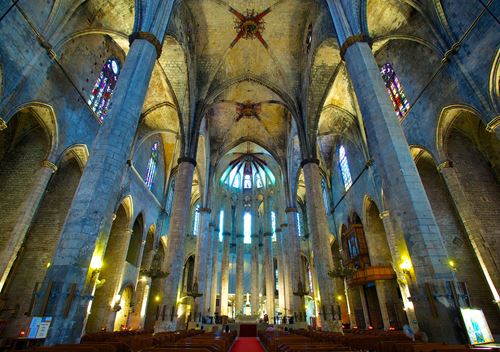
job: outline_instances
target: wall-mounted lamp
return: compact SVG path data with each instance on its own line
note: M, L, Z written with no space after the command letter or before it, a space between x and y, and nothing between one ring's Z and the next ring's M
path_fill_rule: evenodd
M450 267L452 271L457 271L457 269L456 262L454 260L450 259L448 262L448 266Z
M95 256L91 259L90 265L90 269L94 272L98 273L102 267L103 265L103 263L101 257Z
M337 298L337 301L342 301L343 299L342 295L339 295L335 298Z
M400 266L399 266L403 273L409 275L412 267L412 265L411 261L407 258L401 262Z

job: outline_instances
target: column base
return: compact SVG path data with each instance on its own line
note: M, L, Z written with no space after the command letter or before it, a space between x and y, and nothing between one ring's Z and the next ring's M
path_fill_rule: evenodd
M172 320L174 321L156 321L154 328L154 332L156 333L163 332L176 331L177 329L177 319Z

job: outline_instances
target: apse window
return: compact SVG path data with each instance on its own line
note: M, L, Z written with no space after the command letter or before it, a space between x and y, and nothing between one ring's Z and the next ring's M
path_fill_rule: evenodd
M272 235L272 241L275 242L276 240L276 215L274 211L271 212L271 217Z
M100 124L103 122L111 106L111 98L115 89L119 73L120 73L120 64L118 60L114 58L111 58L106 61L94 86L89 97L88 104L92 109L99 119Z
M256 187L259 189L263 187L262 179L261 179L259 175L257 175L256 178Z
M409 111L410 105L407 99L403 88L393 67L391 63L387 63L381 67L381 74L387 89L390 98L393 105L394 109L400 120L404 118L405 114Z
M251 242L251 222L252 218L251 214L247 212L244 216L244 243L246 244L250 244Z
M219 220L219 241L222 242L223 240L223 231L224 215L224 211L222 210L220 211Z
M159 143L157 142L152 145L150 158L148 163L146 171L146 175L144 179L144 181L146 185L149 190L152 190L154 184L154 180L156 176L158 166L159 148Z
M244 175L244 179L243 188L246 189L250 189L252 188L252 184L251 175L247 174Z
M342 178L344 185L345 191L349 190L349 189L352 185L352 180L350 170L346 153L344 146L341 145L339 149L339 166L341 173Z
M199 234L200 215L200 206L201 205L197 204L194 211L193 230L193 235L196 236Z
M302 214L299 212L296 213L297 225L298 235L299 237L303 236L304 231L303 227Z

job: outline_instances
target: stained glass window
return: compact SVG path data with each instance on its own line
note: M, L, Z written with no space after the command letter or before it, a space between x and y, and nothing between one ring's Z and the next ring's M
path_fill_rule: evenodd
M200 205L198 203L195 208L194 214L193 227L193 235L196 236L198 235L199 231L200 214L199 209L200 209Z
M151 151L151 155L148 163L146 171L146 175L144 179L144 181L149 190L153 190L152 189L157 171L159 152L159 144L157 141L152 147Z
M174 191L175 183L175 179L172 179L171 183L170 181L170 184L167 197L166 205L165 209L166 209L168 215L171 215L171 211L173 202Z
M344 146L341 145L339 149L339 166L341 173L344 185L346 192L352 185L352 180L348 162L345 149Z
M276 215L274 211L271 212L271 217L272 235L272 241L275 242L276 240Z
M111 106L111 98L115 88L120 70L120 64L118 60L113 58L111 58L106 61L94 86L90 95L88 102L89 105L99 118L100 122L102 123L108 112Z
M329 198L328 189L326 183L324 179L323 178L321 182L322 186L322 191L325 209L325 211L328 215L330 211L330 202Z
M302 236L303 234L303 227L301 219L301 215L298 211L296 214L297 225L298 235L298 236Z
M405 95L404 90L395 72L393 67L391 63L387 63L381 67L381 71L382 77L384 81L389 95L395 110L396 114L402 119L410 107L410 105Z
M251 175L247 174L245 174L244 177L244 181L243 188L246 189L250 189L252 188L252 184Z
M251 243L251 221L252 216L251 214L247 212L244 216L244 243L248 244Z
M359 248L357 238L356 236L352 236L348 238L348 246L350 258L354 259L355 258L358 256L359 256Z
M223 240L223 233L224 215L224 211L222 210L220 211L219 220L219 241L222 242Z

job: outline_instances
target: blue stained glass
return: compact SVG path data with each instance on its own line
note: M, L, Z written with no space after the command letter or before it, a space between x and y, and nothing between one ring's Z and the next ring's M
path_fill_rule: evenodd
M339 149L339 165L344 185L346 192L352 185L352 180L348 162L346 154L345 148L341 145Z
M110 58L106 61L94 86L90 95L88 102L89 105L98 117L100 122L102 123L108 112L111 106L111 98L115 88L120 70L120 65L117 59Z
M247 212L244 216L244 243L248 244L251 243L251 220L252 216L251 214Z
M196 236L198 235L199 231L200 211L199 213L200 206L198 203L195 208L194 218L193 225L193 235Z
M153 190L152 189L154 182L155 177L157 172L158 160L159 153L158 149L159 145L157 141L153 146L151 151L151 155L148 164L144 181L149 190Z

